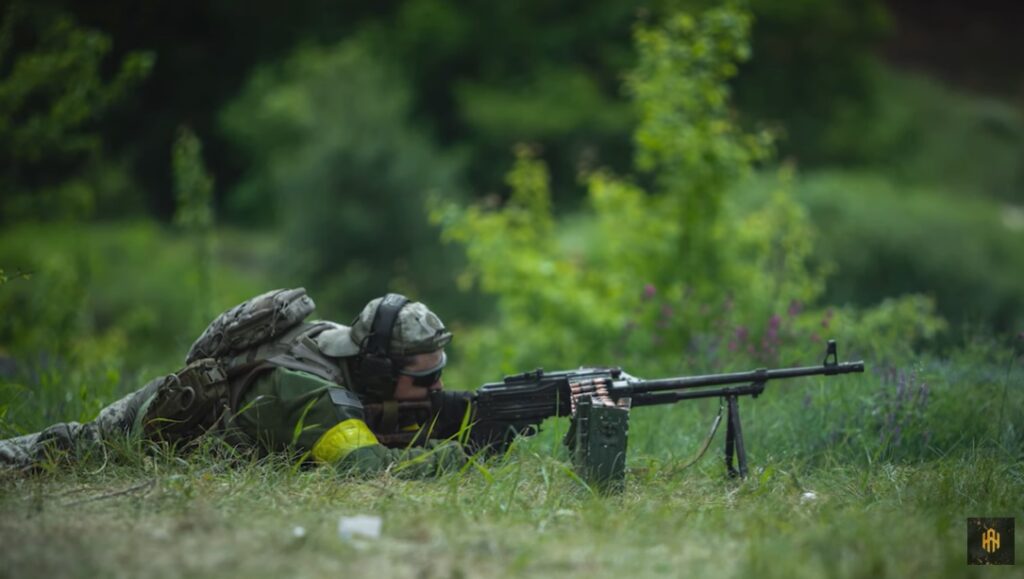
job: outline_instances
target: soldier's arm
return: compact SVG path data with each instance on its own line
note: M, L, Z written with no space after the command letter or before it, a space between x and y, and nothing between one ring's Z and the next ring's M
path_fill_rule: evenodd
M244 433L269 450L295 449L309 452L309 457L317 462L333 465L341 471L363 474L373 474L389 469L397 475L415 478L433 476L441 472L461 466L467 460L459 444L449 443L425 449L392 449L384 447L365 423L362 405L353 393L309 374L278 368L259 378L244 398L234 422Z
M460 444L453 442L447 442L427 448L393 449L383 446L361 419L351 418L334 426L323 435L312 448L312 456L316 461L334 465L341 471L356 474L374 474L387 470L399 476L414 478L424 478L455 470L465 464L466 458Z

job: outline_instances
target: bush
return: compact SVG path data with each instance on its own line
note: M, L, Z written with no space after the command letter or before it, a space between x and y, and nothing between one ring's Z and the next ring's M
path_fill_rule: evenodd
M870 69L871 106L848 110L840 116L821 140L820 146L844 164L887 175L901 185L912 184L938 189L966 198L985 196L1020 205L1024 200L1024 165L1019 161L1024 155L1024 116L1012 104L957 91L929 78L875 64Z
M464 246L469 266L460 280L497 297L497 315L492 323L459 331L454 345L461 357L450 373L450 383L473 386L473 376L507 374L541 366L551 369L590 365L624 366L632 374L651 377L821 363L828 337L839 340L842 359L866 358L871 375L832 379L818 391L788 385L773 389L767 400L748 406L758 446L811 462L830 456L850 460L927 456L936 414L912 400L920 386L881 373L896 368L905 376L919 350L946 328L928 297L911 295L886 300L871 308L821 306L831 265L816 253L820 236L809 212L791 193L800 181L789 170L748 180L756 161L767 156L763 135L743 133L731 122L724 83L744 54L745 16L722 7L695 19L680 16L664 27L638 32L641 62L631 78L641 120L637 133L639 167L652 172L658 190L648 191L633 181L601 170L588 176L586 211L564 219L552 214L547 169L528 148L521 148L508 179L511 195L504 207L438 205L434 217L444 226L446 238ZM709 402L637 411L631 427L631 447L642 453L697 447L702 432L694 428L666 428L666 424L695 426L712 408ZM532 445L554 444L559 426ZM892 399L890 389L901 380L905 392ZM941 391L946 405L955 390L947 383ZM989 432L973 428L970 435L979 440ZM757 420L763 411L772 421Z
M795 189L797 197L806 204L822 236L815 256L834 262L836 271L829 281L826 297L830 302L867 305L898 294L919 293L932 296L940 313L958 327L979 325L991 328L997 333L1018 331L1024 324L1024 255L1015 249L1024 245L1024 225L1014 209L982 199L964 197L925 187L906 187L877 174L833 171L813 173L800 179Z
M49 6L38 6L17 1L8 5L0 16L0 124L0 156L3 160L0 182L4 195L0 203L0 222L10 223L26 219L46 220L90 216L98 205L109 203L111 196L127 192L123 182L128 179L121 167L102 158L102 141L95 127L96 121L148 74L153 64L153 55L133 51L111 67L103 61L112 48L110 38L101 32L77 25L70 16ZM105 66L116 72L111 78L103 78ZM12 46L24 48L20 54L10 55Z
M449 263L425 217L424 198L431 191L448 196L458 194L455 160L439 153L425 135L409 126L409 91L386 65L361 48L359 42L349 41L330 47L307 47L298 50L282 63L257 70L240 96L223 113L223 126L236 145L246 152L252 165L241 186L231 193L230 203L238 214L257 215L284 228L284 243L276 264L299 285L313 286L317 299L348 316L388 286L427 300L459 306L452 300L445 302Z

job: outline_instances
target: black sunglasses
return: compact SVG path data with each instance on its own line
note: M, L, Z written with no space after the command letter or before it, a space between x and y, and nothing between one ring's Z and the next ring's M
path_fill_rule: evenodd
M400 370L398 374L409 376L413 378L412 384L419 387L429 387L436 383L440 378L447 361L446 353L442 352L442 357L440 363L436 366L430 369L419 371L412 371Z

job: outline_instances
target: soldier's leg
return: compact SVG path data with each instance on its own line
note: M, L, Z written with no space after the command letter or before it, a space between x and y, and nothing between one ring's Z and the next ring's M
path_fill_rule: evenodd
M99 442L130 433L140 408L155 392L158 386L167 377L160 377L102 409L93 421L83 424L77 422L57 423L40 432L0 441L0 465L19 467L26 467L45 459L48 454L65 453L73 457L89 449L96 448Z
M25 467L30 465L35 461L34 457L39 447L38 440L42 433L38 432L4 440L0 440L0 465L4 466L21 467Z
M89 428L89 423L68 422L55 424L39 432L0 441L0 465L19 467L27 467L43 460L49 455L55 456L59 453L67 455L85 445L94 444L97 440L95 429Z

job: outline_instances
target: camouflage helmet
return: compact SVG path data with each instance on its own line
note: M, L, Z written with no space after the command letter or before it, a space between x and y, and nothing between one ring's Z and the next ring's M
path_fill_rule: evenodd
M392 357L402 357L437 351L443 348L451 341L452 335L444 326L440 318L420 302L410 301L401 308L393 329L388 349L388 355ZM371 300L356 317L353 321L351 327L342 326L322 332L316 340L320 348L325 354L333 356L354 356L361 352L372 327L373 321L383 297Z

